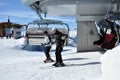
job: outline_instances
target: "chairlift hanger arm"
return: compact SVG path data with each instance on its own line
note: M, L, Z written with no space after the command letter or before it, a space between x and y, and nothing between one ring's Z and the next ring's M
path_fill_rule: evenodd
M67 23L63 23L61 24L66 25L68 31L68 35L69 37L69 33L70 29L68 24Z

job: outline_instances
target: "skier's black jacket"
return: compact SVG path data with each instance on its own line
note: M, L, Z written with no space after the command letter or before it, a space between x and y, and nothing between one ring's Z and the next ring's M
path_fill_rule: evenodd
M56 46L63 46L65 41L67 37L67 34L64 34L57 30L56 29L55 35L54 33ZM64 36L64 40L63 38Z

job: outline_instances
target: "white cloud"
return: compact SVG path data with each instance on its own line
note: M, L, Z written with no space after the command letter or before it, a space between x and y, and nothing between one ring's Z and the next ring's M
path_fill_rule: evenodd
M39 18L37 14L34 12L18 11L3 11L5 12L0 12L1 15L10 16L18 17L23 18L27 18L38 19ZM58 20L71 22L75 22L75 18L71 17L67 17L55 16L47 15L47 18L45 19L51 19ZM43 16L43 18L44 18L44 17Z
M5 6L6 4L2 2L0 2L0 6Z
M20 11L3 11L5 12L0 12L1 15L14 16L15 17L28 18L38 18L37 14L36 14L33 12Z

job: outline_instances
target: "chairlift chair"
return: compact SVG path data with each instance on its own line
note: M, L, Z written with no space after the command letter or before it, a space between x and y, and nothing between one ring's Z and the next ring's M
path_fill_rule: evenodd
M100 37L100 39L92 43L95 45L98 46L98 47L106 50L114 48L118 43L119 41L119 33L117 29L119 28L117 28L118 26L116 23L106 19L100 19L102 20L95 22L98 24L95 24L99 27L100 31L99 29L100 33L99 31ZM107 31L110 30L112 31Z
M28 27L26 33L26 39L29 45L42 45L40 44L44 42L44 36L43 32L47 30L49 32L51 32L52 28L49 28L48 25L61 25L59 26L65 25L66 27L65 29L65 26L63 30L60 30L62 28L58 28L58 30L63 31L61 32L65 32L65 34L69 35L69 26L65 23L61 22L63 21L55 20L46 19L42 19L40 20L36 20L31 23L28 24ZM31 24L34 25L38 24L36 25L40 27L36 28L29 28L29 27ZM46 25L47 27L44 26L44 27L41 26Z

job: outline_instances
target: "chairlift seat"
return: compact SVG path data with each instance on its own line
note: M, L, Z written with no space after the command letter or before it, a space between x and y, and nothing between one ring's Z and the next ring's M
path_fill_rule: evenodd
M99 40L94 42L94 45L96 45L100 48L107 49L111 49L115 46L116 40L114 35L112 34L106 34L103 39L104 40ZM100 41L101 41L101 42L100 43ZM103 41L103 42L102 43L102 41Z
M52 31L51 33L52 29L53 28L48 27L48 25L62 25L60 26L64 25L68 28L57 28L59 31L65 34L68 34L69 36L69 26L61 21L57 20L43 19L41 20L36 20L31 23L27 24L30 25L31 24L36 25L37 24L39 28L34 28L36 27L31 28L27 28L26 34L26 38L29 45L41 45L41 43L44 43L44 36L43 32L47 30L49 33L49 35L50 33L52 37ZM40 27L43 25L47 25L47 27Z
M114 37L114 35L112 34L106 34L104 40L103 44L108 42L112 40Z

